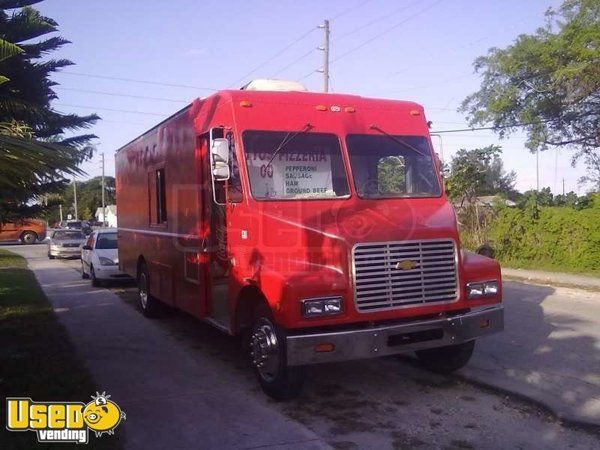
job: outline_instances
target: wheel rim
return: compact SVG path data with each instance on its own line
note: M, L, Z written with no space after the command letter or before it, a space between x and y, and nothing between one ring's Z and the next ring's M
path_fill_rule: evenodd
M26 233L23 238L23 241L24 239L25 243L30 244L34 242L35 240L34 234Z
M280 361L279 352L279 345L274 326L267 318L261 318L254 327L251 337L251 353L252 363L257 370L260 376L266 381L271 381L276 377L279 370Z
M147 283L146 279L146 275L142 273L140 276L139 287L138 289L139 293L139 298L142 309L146 309L148 301Z

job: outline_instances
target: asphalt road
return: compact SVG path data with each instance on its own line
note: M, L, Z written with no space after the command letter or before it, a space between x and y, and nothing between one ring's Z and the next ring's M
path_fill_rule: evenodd
M580 290L510 283L505 284L506 332L480 341L472 363L457 376L443 377L421 370L412 358L389 358L309 367L309 381L301 398L288 403L274 403L263 395L248 368L237 341L184 314L173 311L160 320L149 321L135 310L135 288L114 286L109 289L94 289L76 273L79 261L48 261L43 246L12 246L8 248L26 256L82 356L103 389L113 391L128 414L126 426L128 448L264 448L446 448L600 448L600 427L575 427L536 405L538 401L551 407L559 415L595 424L600 390L598 357L600 294ZM97 342L97 334L89 332L91 323L105 330L103 341ZM146 400L149 394L154 396L151 406Z

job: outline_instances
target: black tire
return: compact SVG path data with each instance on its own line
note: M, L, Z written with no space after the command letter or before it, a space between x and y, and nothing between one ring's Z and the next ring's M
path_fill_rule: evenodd
M302 367L287 367L286 343L286 333L274 322L270 309L264 304L257 308L250 333L250 361L256 376L264 392L272 398L278 401L288 400L300 395L304 380L304 371Z
M55 259L55 256L54 256L49 253L48 254L48 258L51 260Z
M82 279L88 279L89 277L89 275L84 272L84 265L82 260L81 265L81 273Z
M494 259L495 257L495 249L489 245L488 244L484 244L477 248L476 253L480 255L488 257Z
M20 239L21 243L24 244L29 245L34 244L38 241L38 236L35 232L31 231L25 231L21 234Z
M149 291L149 274L146 265L142 264L140 267L138 275L138 300L139 306L144 316L150 318L157 318L162 314L163 310L162 305L159 300L152 296Z
M96 278L95 271L93 265L90 265L90 273L91 283L93 287L100 287L101 285L101 281Z
M464 343L455 345L416 351L416 355L424 367L434 372L442 374L449 374L465 366L470 359L473 353L475 345L475 340Z

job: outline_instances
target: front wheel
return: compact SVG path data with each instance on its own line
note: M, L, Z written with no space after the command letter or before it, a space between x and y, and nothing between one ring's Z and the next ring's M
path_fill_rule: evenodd
M263 305L257 309L250 333L250 360L258 380L265 393L274 399L279 401L294 398L300 393L304 379L304 374L301 367L287 367L285 332L275 324L269 308Z
M465 366L470 359L473 353L475 345L475 340L464 343L417 351L416 354L421 363L428 369L434 372L442 374L449 374Z

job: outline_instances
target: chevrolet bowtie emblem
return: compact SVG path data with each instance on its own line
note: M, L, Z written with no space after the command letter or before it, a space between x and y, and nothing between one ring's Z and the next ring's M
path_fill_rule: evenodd
M414 261L410 260L402 260L397 263L395 267L398 270L411 270L417 267L418 264Z

